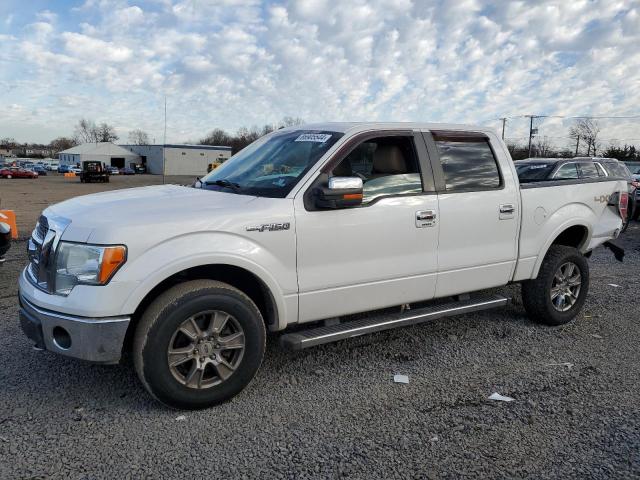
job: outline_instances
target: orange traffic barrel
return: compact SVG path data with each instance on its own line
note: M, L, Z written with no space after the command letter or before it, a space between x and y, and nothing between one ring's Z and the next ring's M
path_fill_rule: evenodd
M0 222L6 223L10 226L11 230L12 238L17 240L18 236L18 231L15 212L12 210L0 210Z

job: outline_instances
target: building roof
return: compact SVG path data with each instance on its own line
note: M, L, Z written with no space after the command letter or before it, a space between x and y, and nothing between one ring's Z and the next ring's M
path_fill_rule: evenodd
M181 149L190 149L213 150L232 150L232 147L228 146L214 146L210 145L188 144L151 144L139 145L125 144L127 145L120 145L127 148L140 147L159 147Z
M58 154L89 154L111 156L137 156L133 152L111 142L100 142L98 143L85 143L60 152Z

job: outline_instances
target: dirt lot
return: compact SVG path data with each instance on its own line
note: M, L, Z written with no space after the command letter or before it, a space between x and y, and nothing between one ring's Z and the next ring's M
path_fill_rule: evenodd
M161 184L163 180L162 176L154 175L135 175L125 176L115 175L111 177L109 183L81 183L79 178L71 178L55 173L49 173L48 175L34 179L0 179L0 209L10 209L16 211L19 234L22 239L29 237L41 212L49 205L54 204L73 197L109 190ZM164 179L168 183L190 184L195 178L191 177L175 177L168 176Z
M555 329L530 323L522 309L517 285L499 289L516 300L509 308L451 318L416 327L373 335L296 353L281 351L275 335L269 338L266 359L254 382L241 394L226 405L200 412L176 412L157 405L140 387L131 365L97 366L34 350L17 326L17 278L26 261L25 241L17 242L0 274L0 478L339 478L640 478L640 269L640 225L635 223L618 242L628 253L622 265L606 250L597 250L591 259L591 286L586 306L576 321ZM0 181L2 206L17 209L24 234L32 229L40 210L53 201L106 188L102 185L81 185L62 178L51 177L34 181ZM115 178L108 188L158 183L158 177ZM516 398L511 404L486 400L493 391ZM409 385L394 384L391 377L398 372L410 376Z

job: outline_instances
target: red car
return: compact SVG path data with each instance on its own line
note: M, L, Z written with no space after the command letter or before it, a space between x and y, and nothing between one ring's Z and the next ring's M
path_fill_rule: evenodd
M38 174L33 171L24 169L17 167L11 167L5 168L0 170L0 178L9 178L7 179L16 178L38 178Z

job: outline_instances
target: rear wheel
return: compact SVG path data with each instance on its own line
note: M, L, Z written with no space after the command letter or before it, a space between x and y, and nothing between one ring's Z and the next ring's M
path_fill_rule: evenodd
M197 280L178 285L161 294L146 310L136 330L134 340L134 363L138 375L147 390L159 401L171 407L189 409L205 408L227 401L245 388L258 370L264 355L266 335L263 319L256 305L242 291L221 282L206 280Z
M589 286L589 267L586 259L576 248L560 245L552 245L544 259L537 278L522 283L522 296L524 307L531 319L539 323L550 325L560 325L571 321L581 310L586 300Z
M8 179L12 179L13 178L11 174L10 174L5 177Z

